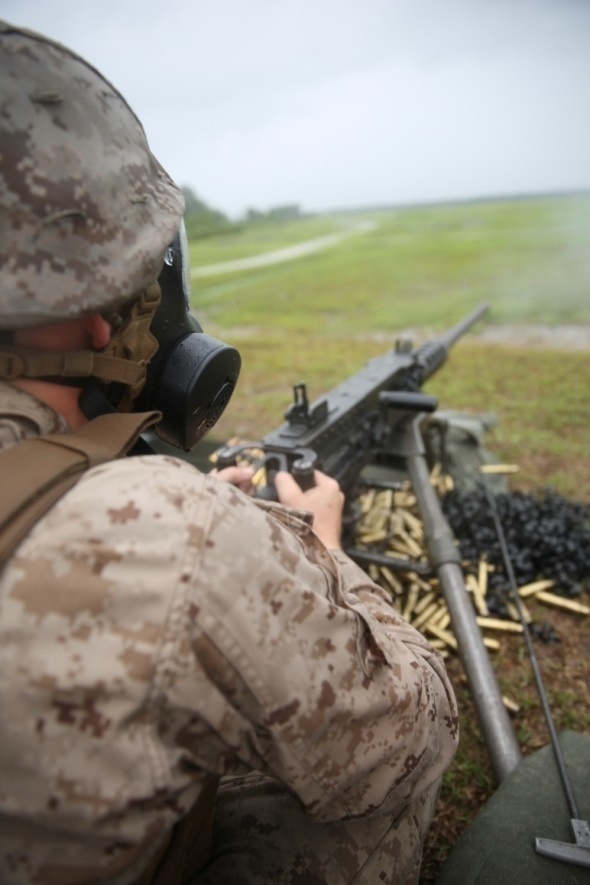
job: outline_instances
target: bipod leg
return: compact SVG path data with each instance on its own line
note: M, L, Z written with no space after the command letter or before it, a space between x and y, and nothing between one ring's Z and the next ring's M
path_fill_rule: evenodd
M576 819L571 819L571 825L574 836L575 843L569 843L537 837L534 842L537 853L552 859L585 867L590 869L590 826L587 821Z
M404 426L397 450L404 454L406 467L416 496L424 527L425 538L431 563L439 578L442 590L451 618L451 624L459 646L459 654L470 685L470 689L495 777L498 784L513 771L521 761L520 749L499 688L465 584L465 579L460 566L460 557L454 538L442 511L438 497L430 482L430 476L419 431L419 418Z

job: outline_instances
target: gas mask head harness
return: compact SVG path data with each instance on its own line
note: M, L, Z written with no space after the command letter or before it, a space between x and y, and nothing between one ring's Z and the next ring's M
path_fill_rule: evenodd
M175 447L189 451L199 442L217 421L227 405L235 388L241 367L241 357L236 349L205 333L190 311L190 270L185 230L182 224L180 231L165 253L163 266L156 285L148 288L130 307L126 314L109 317L114 328L112 340L105 350L114 358L134 356L147 363L144 378L137 385L116 383L106 385L93 378L86 384L80 399L80 406L88 418L107 411L136 411L159 410L163 416L154 429L158 437ZM140 337L140 352L129 340Z

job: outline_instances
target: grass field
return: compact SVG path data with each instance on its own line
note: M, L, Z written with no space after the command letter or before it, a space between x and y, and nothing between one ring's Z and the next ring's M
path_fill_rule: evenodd
M587 244L590 227L590 197L574 199L535 200L511 203L464 204L442 207L354 214L307 220L278 229L255 228L223 239L223 259L210 240L192 246L192 261L195 266L278 248L367 219L376 222L375 228L336 247L303 259L237 274L224 274L199 282L198 307L204 319L227 328L234 326L324 336L392 331L415 325L441 328L482 300L491 302L491 323L590 323L590 251Z

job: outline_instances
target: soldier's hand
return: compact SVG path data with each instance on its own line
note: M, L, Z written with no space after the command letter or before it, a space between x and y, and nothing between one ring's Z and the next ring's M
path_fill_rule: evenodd
M238 487L247 494L252 494L254 487L252 481L254 472L251 467L243 466L231 466L218 470L215 468L210 471L210 475L214 476L222 481L227 482Z
M305 491L301 489L293 477L287 472L281 471L276 473L275 484L279 501L288 506L310 511L314 514L314 530L322 542L330 549L340 549L340 542L344 496L337 481L323 473L319 471L314 471L315 486Z

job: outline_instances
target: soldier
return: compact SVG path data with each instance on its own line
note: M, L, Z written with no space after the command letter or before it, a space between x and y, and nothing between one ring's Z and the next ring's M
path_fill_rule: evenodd
M232 469L222 477L203 474L180 459L150 454L107 461L91 468L10 546L0 576L0 813L0 878L3 883L270 883L416 882L438 784L457 747L457 719L454 698L440 656L393 609L384 594L339 548L342 496L335 482L318 472L316 487L304 493L287 473L276 477L280 504L259 503L235 486L249 478ZM141 125L120 94L98 72L71 51L41 36L0 23L0 416L0 462L4 492L29 482L32 501L40 497L33 471L60 445L76 447L77 434L97 425L88 418L105 411L162 408L166 437L188 448L209 422L192 400L211 381L175 356L205 339L189 315L169 322L172 296L154 282L183 257L177 241L184 206L180 192L150 152ZM235 379L235 352L216 341L212 360L222 353L223 370L212 401L219 411ZM163 393L144 367L159 361L157 377L179 377L179 391ZM17 460L30 440L42 444L38 458ZM12 451L20 469L6 467Z

